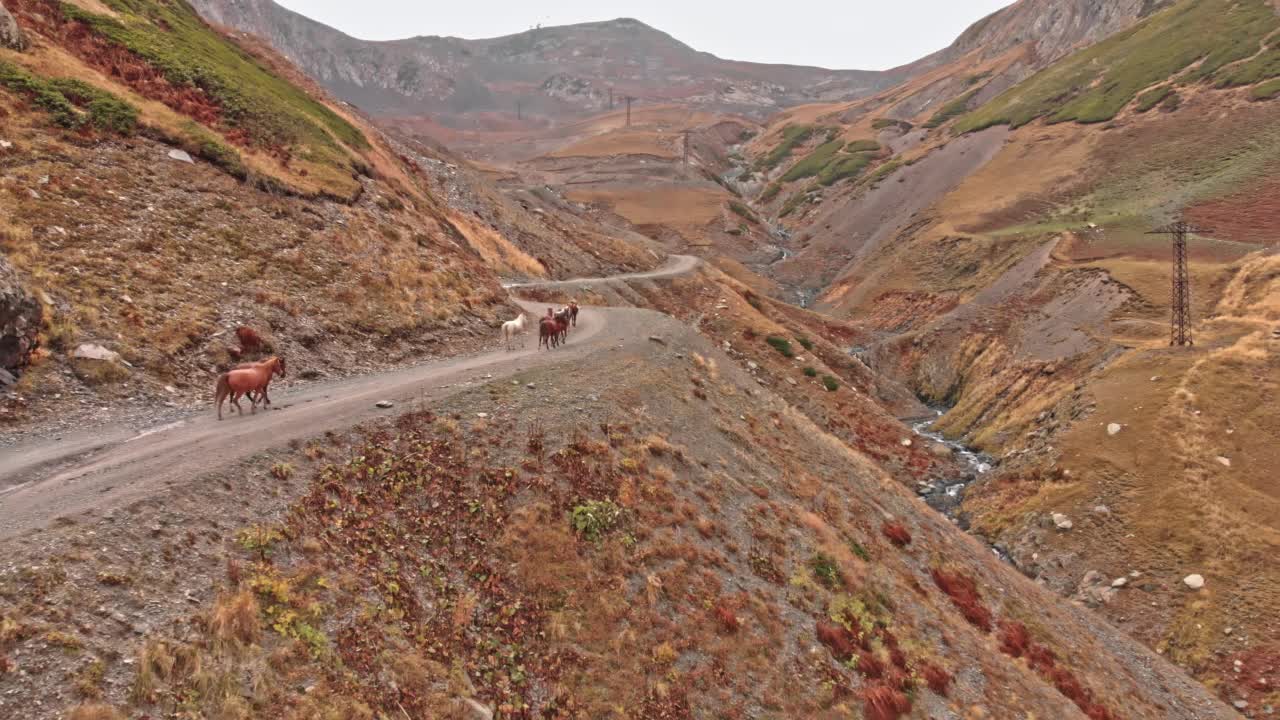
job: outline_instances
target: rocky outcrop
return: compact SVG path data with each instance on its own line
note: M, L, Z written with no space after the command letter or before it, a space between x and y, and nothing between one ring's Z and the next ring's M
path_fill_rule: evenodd
M19 51L25 50L28 46L28 41L15 19L4 7L0 4L0 46Z
M17 273L4 257L0 255L0 369L6 374L15 376L28 362L31 354L37 346L37 337L43 314L43 309L40 303L21 283ZM5 380L0 374L0 383Z
M1024 43L1033 51L1032 67L1041 67L1065 56L1076 48L1099 41L1127 27L1169 4L1169 0L1021 0L971 25L951 46L898 70L921 72L950 63L972 52L977 52L982 59L994 58Z

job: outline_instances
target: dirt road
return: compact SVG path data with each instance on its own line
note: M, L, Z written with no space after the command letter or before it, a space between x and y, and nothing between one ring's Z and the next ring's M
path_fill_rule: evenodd
M0 461L0 540L46 525L59 517L124 505L148 496L157 489L195 481L205 473L258 453L400 411L417 401L438 409L440 401L472 384L506 378L527 369L574 362L595 351L647 340L643 312L628 309L584 307L566 345L553 351L538 351L536 326L524 337L524 346L509 352L502 348L495 329L495 350L478 355L423 364L378 374L273 391L274 410L217 420L213 409L138 433L110 427L86 428L73 437L33 442L6 450ZM658 270L612 277L508 285L513 288L587 286L619 280L671 277L687 273L698 265L697 257L674 256ZM520 302L528 311L540 316L545 304ZM384 400L394 403L393 409L378 409L375 404Z

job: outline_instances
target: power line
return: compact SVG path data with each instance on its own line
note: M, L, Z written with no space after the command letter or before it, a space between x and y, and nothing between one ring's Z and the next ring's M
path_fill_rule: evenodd
M1190 284L1187 262L1187 251L1186 240L1189 233L1205 234L1212 231L1192 226L1185 222L1179 221L1146 233L1171 235L1173 237L1171 299L1171 325L1170 346L1194 345L1191 329Z

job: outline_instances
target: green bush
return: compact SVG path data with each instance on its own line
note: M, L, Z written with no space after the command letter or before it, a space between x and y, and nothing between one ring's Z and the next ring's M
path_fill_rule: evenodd
M730 210L741 217L753 223L758 221L754 213L751 209L741 202L734 200L729 202Z
M844 151L849 153L866 152L877 152L881 149L881 145L877 141L871 140L852 140L845 146Z
M830 375L824 375L822 379L823 386L830 392L834 392L840 387L837 379Z
M805 350L812 351L813 347L813 342L806 337L798 337L797 341Z
M1254 100L1260 101L1272 99L1280 95L1280 78L1260 84L1253 88L1250 93L1250 97Z
M830 186L842 180L860 175L871 163L876 154L863 152L852 156L837 157L834 161L822 169L818 176L817 181L822 186Z
M803 374L807 377L816 377L818 373L816 369L810 366L806 366L803 370Z
M810 566L816 578L824 585L829 588L834 587L839 583L841 577L838 567L832 558L822 553L818 553L811 558Z
M790 342L784 338L773 336L766 337L766 342L785 357L792 359L795 355Z
M870 554L861 544L851 539L848 544L851 551L857 556L864 561L870 561Z
M780 192L781 188L780 184L775 182L766 187L759 197L759 201L763 203L767 203L773 200Z
M899 159L895 158L894 159L881 165L870 175L865 178L862 182L873 186L904 165Z
M1157 105L1172 93L1174 89L1170 86L1166 85L1147 91L1138 97L1135 110L1140 113L1145 113Z
M882 130L892 127L896 127L905 132L910 131L915 126L909 121L886 118L878 118L872 121L872 128L876 130Z
M782 141L771 151L756 162L756 170L770 170L776 167L789 156L794 149L807 141L817 129L815 126L805 125L785 127L782 132Z
M802 160L793 165L782 177L783 182L791 182L819 174L832 160L835 155L843 146L844 142L837 139L822 144Z
M79 80L67 78L47 79L36 76L16 65L0 60L0 85L27 96L39 107L48 113L57 124L70 129L75 129L88 125L101 130L126 135L134 133L139 113L136 108L112 94Z
M951 101L936 112L925 124L926 128L935 128L940 126L953 118L963 114L968 108L969 104L978 91L978 89L970 91Z
M614 503L608 500L592 500L576 506L572 509L571 522L574 530L588 540L598 540L602 535L615 527L622 518L623 510Z

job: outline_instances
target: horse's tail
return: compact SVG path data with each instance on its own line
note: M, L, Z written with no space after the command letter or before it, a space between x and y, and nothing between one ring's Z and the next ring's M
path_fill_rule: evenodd
M222 404L224 400L230 392L230 387L228 377L229 373L223 373L218 376L215 388L215 402L217 409L219 420L222 416L221 411Z

